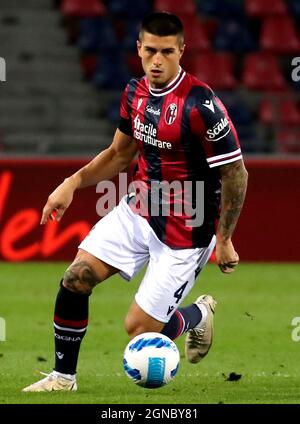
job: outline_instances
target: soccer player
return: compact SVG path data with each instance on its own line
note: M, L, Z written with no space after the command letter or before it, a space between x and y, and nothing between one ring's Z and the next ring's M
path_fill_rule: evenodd
M55 352L55 368L49 375L24 389L29 392L60 390L77 390L76 369L81 342L87 330L89 297L96 285L117 273L129 281L146 263L147 270L126 316L125 327L130 338L145 332L160 332L173 339L187 332L185 349L186 359L192 363L197 363L206 355L212 343L213 333L213 318L216 302L211 295L202 295L192 304L186 307L178 307L193 286L198 275L209 259L215 247L217 263L223 273L231 273L239 262L239 257L233 246L231 239L241 211L247 186L247 172L244 166L237 134L224 106L211 88L183 70L179 65L185 47L182 23L177 16L166 12L157 12L147 16L142 23L137 48L145 74L141 79L131 79L121 97L120 121L111 145L86 165L59 185L49 197L42 214L41 225L49 219L60 220L71 203L75 190L96 184L100 181L111 179L129 166L138 152L137 165L133 179L135 184L129 194L123 197L118 206L99 221L79 246L76 258L66 271L56 299L54 314Z

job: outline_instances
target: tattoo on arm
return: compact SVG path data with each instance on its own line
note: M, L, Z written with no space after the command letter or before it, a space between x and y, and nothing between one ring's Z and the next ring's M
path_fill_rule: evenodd
M245 168L242 160L240 160L220 167L220 171L222 180L221 199L221 213L217 233L224 240L229 239L232 235L236 226L244 202L246 191L248 174Z

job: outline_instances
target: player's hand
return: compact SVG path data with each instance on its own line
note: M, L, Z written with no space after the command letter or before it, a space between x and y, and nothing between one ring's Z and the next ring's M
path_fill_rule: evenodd
M239 261L239 257L233 246L231 240L228 240L224 241L217 241L216 248L216 260L219 267L222 272L228 274L233 272L235 267L238 265Z
M46 205L44 206L41 219L40 224L46 224L48 220L56 221L60 221L64 213L71 203L73 198L74 191L74 187L72 185L69 180L66 180L61 184L52 192L48 198Z

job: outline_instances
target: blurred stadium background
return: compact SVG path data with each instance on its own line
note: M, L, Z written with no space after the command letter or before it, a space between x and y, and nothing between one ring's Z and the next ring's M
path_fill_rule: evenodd
M83 191L58 228L48 226L44 232L38 225L40 211L49 193L67 176L104 148L110 144L119 118L119 98L129 78L142 75L140 61L136 53L136 42L139 24L145 14L154 10L168 10L177 13L184 21L186 33L186 50L183 60L183 67L209 84L223 100L238 131L250 176L247 201L234 239L243 260L300 261L300 251L297 238L290 235L300 233L300 221L293 218L299 215L300 147L300 48L300 0L142 0L24 0L21 4L16 0L1 0L0 13L0 56L6 60L7 79L0 83L0 159L0 220L0 258L8 260L43 259L72 259L78 242L89 230L98 217L95 210L95 188Z
M51 314L53 300L66 263L21 263L25 261L71 261L78 244L98 218L95 208L97 197L94 187L81 191L60 223L52 222L43 227L39 226L40 213L48 194L67 176L109 144L118 122L120 94L129 78L143 75L135 50L139 22L146 13L153 10L168 10L177 13L185 24L187 46L182 66L209 84L223 100L238 131L250 176L247 200L233 240L243 262L229 282L218 272L217 267L208 267L200 289L212 291L219 301L216 344L202 368L193 374L184 362L178 385L148 399L139 389L130 391L117 372L122 373L120 354L128 339L120 323L136 288L115 284L97 288L102 295L93 297L94 321L80 367L86 391L73 398L77 402L167 402L251 402L299 402L299 368L297 362L299 346L291 340L291 319L300 314L297 296L300 255L299 241L300 227L300 80L300 70L292 74L300 60L300 0L294 0L22 0L0 0L0 56L6 60L6 82L0 82L0 261L0 316L7 320L7 342L0 344L1 381L8 391L0 393L0 403L52 402L53 398L24 398L18 393L21 387L32 382L32 371L39 361L49 361L43 370L52 366ZM240 371L244 376L239 385L229 388L222 375ZM94 362L98 354L103 368L95 377ZM98 384L110 374L112 378L104 391ZM71 402L70 398L58 395L53 402ZM187 385L191 384L199 387L191 398ZM22 367L23 371L16 380L10 376ZM105 318L99 318L99 310L107 311ZM111 338L117 342L112 347Z
M68 156L94 154L109 144L118 119L119 94L131 76L141 76L142 72L136 53L136 41L139 22L146 13L153 10L172 10L181 17L185 25L187 47L183 62L183 67L208 83L223 99L238 130L244 152L251 155L264 154L278 154L293 155L300 152L300 120L299 97L300 82L292 81L292 58L300 55L300 4L298 0L166 0L43 0L24 0L21 4L16 0L1 0L0 13L1 55L7 62L7 84L1 84L0 117L0 148L3 155L24 154L31 157L42 154L53 155L63 154Z

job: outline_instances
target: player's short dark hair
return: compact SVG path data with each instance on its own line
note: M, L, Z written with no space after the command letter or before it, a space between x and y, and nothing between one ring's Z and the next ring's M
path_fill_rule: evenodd
M182 44L183 43L184 35L184 30L183 25L179 17L174 14L167 12L153 12L146 16L143 20L141 24L139 36L140 40L144 31L154 35L161 36L165 36L176 35Z

